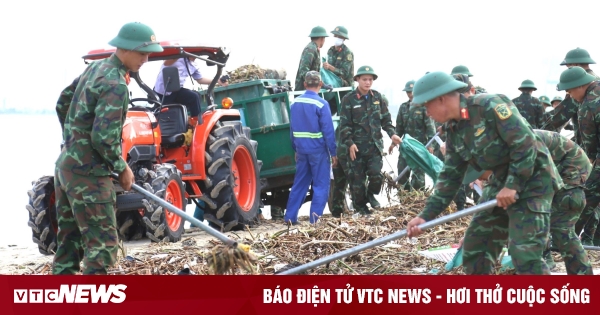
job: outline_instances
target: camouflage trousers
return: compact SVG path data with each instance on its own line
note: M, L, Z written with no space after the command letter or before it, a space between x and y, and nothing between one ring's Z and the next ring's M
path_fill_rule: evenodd
M593 245L594 240L600 243L600 233L597 233L597 228L600 221L600 210L598 206L600 202L600 163L596 161L590 174L585 184L585 190L586 204L575 226L575 232L578 236L583 229L581 236L581 240L584 245Z
M383 166L382 156L375 144L357 145L359 150L356 154L356 159L353 161L348 157L348 165L351 170L349 175L350 181L350 188L352 192L354 205L355 203L356 212L366 214L372 213L367 206L368 198L368 194L376 195L380 193L383 182L383 175L380 173Z
M454 201L457 207L457 211L464 210L466 202L466 198L472 196L473 202L478 203L480 197L468 184L466 185L460 185L460 188L457 194L454 199Z
M108 268L116 262L118 249L118 237L116 225L115 207L116 199L112 180L108 177L83 176L57 168L55 172L55 191L58 228L56 253L54 257L52 270L53 274L74 274L80 271L80 262L83 261L83 274L106 274Z
M565 264L567 274L572 275L582 274L589 275L593 275L593 270L586 253L582 246L581 242L575 232L575 224L585 206L585 194L582 188L575 188L567 190L561 190L555 194L552 204L552 213L550 219L550 231L552 243L560 252Z
M411 186L414 190L419 190L425 187L425 175L424 171L420 169L412 170L409 169L398 181L398 185L403 186L405 190L409 190ZM408 166L404 158L400 153L397 164L398 174L399 174ZM412 178L409 186L408 179L412 171Z
M465 233L463 249L463 267L465 274L493 274L495 270L495 265L504 245L510 239L508 249L515 267L517 274L550 274L549 268L542 259L542 255L547 245L549 232L550 211L553 194L538 196L523 199L519 199L505 210L498 207L475 214ZM490 200L494 198L481 198L480 202Z
M338 162L337 166L332 169L334 180L333 178L334 184L332 188L332 198L333 202L332 209L330 209L331 214L335 217L339 217L344 211L345 196L348 184L349 172L347 162L347 156L340 155L338 150Z

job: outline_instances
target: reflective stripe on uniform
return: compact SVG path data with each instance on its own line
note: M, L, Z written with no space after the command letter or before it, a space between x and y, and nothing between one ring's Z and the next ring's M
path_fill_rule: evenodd
M311 104L317 106L318 108L322 108L324 105L323 103L317 100L312 99L303 97L298 97L300 98L296 98L292 104L291 103L290 107L294 105L294 104L298 102L303 103Z
M323 136L322 132L315 133L307 132L293 132L293 136L299 138L322 138Z

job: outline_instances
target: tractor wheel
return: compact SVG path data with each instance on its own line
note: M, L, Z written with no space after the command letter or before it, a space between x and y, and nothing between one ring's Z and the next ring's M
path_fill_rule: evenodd
M218 122L212 130L206 145L205 159L207 179L204 183L206 193L201 198L206 204L204 219L208 221L210 226L223 232L240 229L247 225L251 225L256 222L260 199L259 173L261 164L256 157L257 142L252 140L250 136L250 128L243 127L239 121Z
M180 171L172 164L165 163L154 166L154 171L148 172L144 186L146 190L152 193L183 211L185 211L186 204L185 193L185 187L180 175ZM160 242L164 241L171 242L176 242L181 240L184 229L184 220L178 215L167 210L154 201L150 200L146 200L143 220L146 225L146 236L155 242Z
M57 233L58 229L55 200L54 180L54 176L44 176L33 183L33 188L28 191L29 199L29 203L25 206L29 213L29 220L28 225L32 230L32 239L38 246L39 252L46 255L53 255L57 244Z
M343 203L343 212L347 214L354 212L354 208L350 192L350 188L347 184L346 189L344 196L345 197ZM328 205L330 212L333 207L333 196L334 184L334 180L330 180L330 187L328 199Z

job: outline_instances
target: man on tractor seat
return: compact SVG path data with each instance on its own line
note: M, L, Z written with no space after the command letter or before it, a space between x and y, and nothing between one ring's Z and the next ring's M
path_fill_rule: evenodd
M201 111L201 99L199 93L182 87L188 77L193 78L192 85L195 81L200 84L211 84L212 78L202 76L196 63L194 57L183 57L178 59L165 60L158 74L154 89L158 96L159 100L163 100L164 95L164 104L181 104L187 107L189 115L188 116L189 130L184 134L185 138L185 145L190 145L192 140L193 130L197 124L202 124ZM165 92L164 81L162 69L167 66L173 66L177 68L179 73L181 89L175 92ZM222 79L217 82L217 85L227 86L228 83L224 76Z

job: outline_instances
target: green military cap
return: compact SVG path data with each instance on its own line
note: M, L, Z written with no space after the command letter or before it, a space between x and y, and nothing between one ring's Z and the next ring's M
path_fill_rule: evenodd
M408 81L405 85L405 88L402 90L408 92L412 92L414 85L415 81L413 80Z
M470 77L474 76L472 75L467 67L463 65L458 65L452 69L451 75L460 74L464 74L469 76Z
M413 90L413 104L423 104L447 93L461 89L468 86L466 83L457 80L452 76L443 72L438 71L428 73L415 82Z
M347 29L343 26L338 26L332 31L331 32L332 34L340 36L346 39L349 39L348 34L348 33Z
M595 64L595 61L591 59L590 54L584 49L582 49L578 47L578 48L571 50L567 53L565 58L561 63L560 65L575 64Z
M109 45L122 49L149 53L156 52L162 52L163 50L162 46L156 40L153 30L147 25L137 22L132 22L124 25L120 30L117 36L110 41Z
M551 102L558 101L562 102L563 100L564 99L560 96L555 96L552 100Z
M324 28L320 26L317 26L313 28L309 36L310 37L329 37L329 36Z
M377 76L373 70L373 68L369 66L364 66L360 67L354 77L355 82L359 76L366 74L373 75L373 80L376 80L378 76Z
M595 76L588 74L583 68L576 66L563 71L560 77L560 80L557 86L557 90L561 91L562 90L567 90L582 86L592 82L596 80Z
M463 179L463 184L466 185L472 183L485 173L485 171L484 170L480 171L475 170L471 165L469 165L466 173L464 178Z
M550 106L551 106L551 102L549 98L550 97L544 96L540 96L539 99L541 102Z
M305 76L305 80L304 80L306 84L317 84L321 82L321 77L319 72L315 71L309 71Z
M530 89L537 90L537 89L534 84L532 80L527 80L529 79L522 81L521 86L517 89Z

